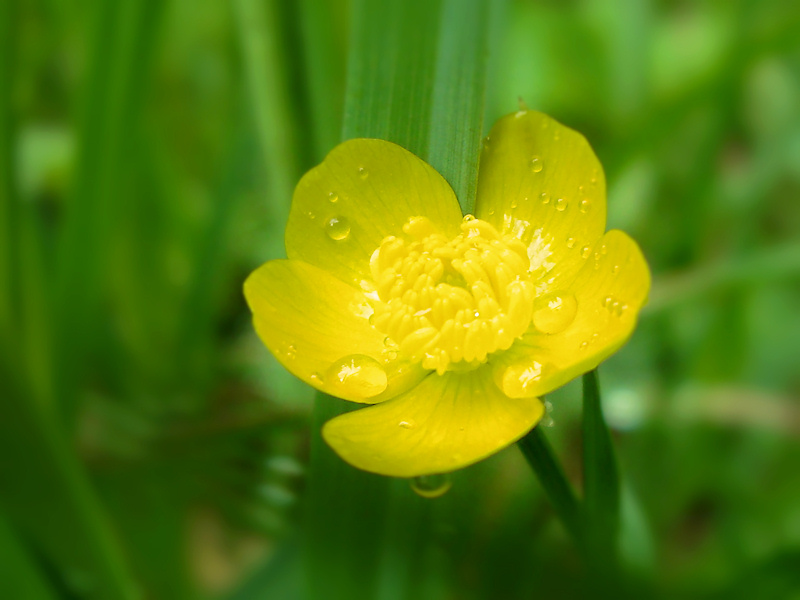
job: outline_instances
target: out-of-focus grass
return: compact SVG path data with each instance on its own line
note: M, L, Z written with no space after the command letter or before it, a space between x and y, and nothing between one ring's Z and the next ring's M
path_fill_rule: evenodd
M402 115L402 103L385 106L387 120L350 130L413 139L423 117L440 134L414 149L441 155L465 110L456 68L480 62L480 40L463 63L449 55L365 81L361 93L346 81L352 9L362 2L238 0L235 3L18 1L0 3L0 547L14 577L0 577L0 597L121 597L134 586L152 598L238 597L304 598L301 528L312 394L275 364L253 334L239 288L247 272L282 252L282 231L293 185L340 138L346 91L366 95L370 85L397 86L399 96L430 93L440 102L423 114ZM608 171L610 226L627 229L639 241L655 272L652 302L631 342L602 368L605 416L613 430L623 484L621 558L640 597L790 597L800 589L795 566L800 545L800 11L793 2L490 2L485 127L515 108L519 97L587 135ZM453 476L453 490L429 505L410 530L404 520L387 534L373 575L381 598L400 598L409 587L397 555L418 544L413 583L419 598L527 598L587 595L576 552L515 448ZM580 486L581 461L579 388L573 384L550 396L554 426L547 431L568 476ZM419 23L439 41L460 35L452 14ZM399 481L389 506L376 505L382 515L403 513L416 499ZM440 88L414 88L414 77L443 68L454 77ZM342 547L385 534L354 521ZM419 40L420 56L435 56L432 36Z

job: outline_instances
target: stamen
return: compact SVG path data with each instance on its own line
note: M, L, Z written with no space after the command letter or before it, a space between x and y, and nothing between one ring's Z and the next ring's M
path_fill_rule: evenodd
M531 279L527 247L511 234L502 235L488 222L469 217L461 224L461 233L449 241L425 217L414 217L402 227L409 240L392 236L385 238L371 257L370 267L380 301L374 302L375 313L372 323L399 346L401 352L412 360L441 374L448 370L470 368L486 361L490 353L506 349L530 327L536 289Z

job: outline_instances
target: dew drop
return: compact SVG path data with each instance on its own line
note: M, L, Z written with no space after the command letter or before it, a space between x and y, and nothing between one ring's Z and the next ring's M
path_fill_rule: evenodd
M585 213L589 210L591 202L589 198L585 198L581 200L579 207L581 212Z
M434 474L415 477L410 480L410 487L416 494L424 498L438 498L445 494L452 486L452 482L448 474Z
M317 216L313 213L309 211L307 214L308 218L312 220L314 220L316 217Z
M512 209L516 209L518 206L518 202L515 198L514 201L513 199L510 206Z
M471 214L468 214L463 217L463 221L466 222L470 222L474 220L475 220L475 216Z
M336 241L341 241L346 239L350 233L350 225L348 220L344 217L331 217L326 224L326 232L330 238Z
M568 203L566 199L562 198L558 198L555 202L554 205L557 211L562 212L567 208Z
M550 200L550 195L546 192L542 192L540 195L541 202L545 205L549 204Z
M541 158L537 156L533 156L530 161L530 165L531 169L534 173L538 173L542 171L543 167L543 162Z
M571 249L575 247L576 242L576 238L570 236L567 240L566 244L569 249Z
M322 384L323 380L321 375L317 372L315 372L310 375L310 380L315 383L319 385L320 384Z
M287 358L292 359L296 358L296 348L294 345L290 344L287 348L286 350L286 354Z
M363 166L358 168L358 173L360 178L363 180L367 179L369 175L368 171L367 171Z
M620 268L620 265L616 264L612 266L611 271L611 272L615 274L619 272Z
M579 346L581 350L585 350L588 346L588 341L583 341Z
M549 414L545 414L542 418L540 422L541 426L549 428L553 427L555 423L553 419Z
M546 334L554 334L562 331L574 321L578 305L574 295L566 292L552 292L535 299L532 321L536 329Z
M339 198L337 194L334 192L330 192L328 197L330 202L332 203L336 203L337 202Z
M585 259L589 257L591 252L591 250L589 246L585 246L581 248L581 257Z
M535 397L538 391L536 384L541 380L546 369L545 365L536 361L526 361L524 362L514 363L505 367L500 373L498 384L506 395L513 398Z
M333 395L361 399L371 398L381 393L386 389L388 381L387 374L376 360L366 355L351 355L338 360L330 366L326 373L325 379L328 383Z
M398 426L404 429L409 430L414 428L416 423L412 420L403 420L398 423Z

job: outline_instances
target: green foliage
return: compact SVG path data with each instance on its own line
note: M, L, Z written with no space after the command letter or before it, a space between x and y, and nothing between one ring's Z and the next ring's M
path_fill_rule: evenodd
M797 369L800 289L800 41L800 9L782 0L696 3L628 0L572 3L507 1L237 0L231 3L139 0L90 3L12 0L0 3L0 556L0 597L195 598L461 598L596 597L599 582L568 532L599 526L599 548L617 535L619 588L633 597L790 598L797 595L800 387ZM518 98L586 134L608 171L610 227L622 227L639 241L655 272L651 301L632 340L602 367L602 401L589 375L582 413L580 387L572 384L551 395L553 427L526 437L521 450L551 476L539 484L516 448L454 475L452 490L434 501L416 497L407 484L358 473L334 457L316 435L322 422L344 408L337 400L318 399L279 367L255 338L240 291L243 278L258 264L283 253L282 235L294 183L343 137L374 136L397 141L432 163L456 189L465 212L471 210L480 137L497 117L517 109Z

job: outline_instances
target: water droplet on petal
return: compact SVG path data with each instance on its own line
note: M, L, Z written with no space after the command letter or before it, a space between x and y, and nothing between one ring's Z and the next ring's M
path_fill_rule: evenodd
M540 197L542 204L547 205L550 201L550 197L548 193L543 191L540 195Z
M543 164L542 159L537 156L531 156L531 170L535 173L540 173L544 167L544 162Z
M562 212L567 209L568 201L563 198L559 198L555 201L554 205L557 211Z
M399 428L400 427L409 430L415 427L415 422L412 420L403 420L398 423Z
M330 238L336 241L341 241L346 239L350 233L350 225L348 220L344 217L331 217L326 224L326 232Z
M333 395L338 395L337 392L343 396L361 399L371 398L381 393L386 389L388 382L387 374L376 360L366 355L351 355L338 360L330 366L326 373L325 379Z
M510 205L512 209L516 209L518 206L518 202L515 198L513 201L512 199L511 205Z
M579 207L581 212L585 213L589 210L591 202L589 198L585 198L581 200Z
M580 345L580 349L583 350L584 350L588 347L588 343L587 341L583 341Z
M445 494L452 486L452 482L448 474L434 474L415 477L410 481L411 489L418 495L424 498L438 498Z
M369 175L368 171L363 167L359 167L358 170L359 177L363 180L367 179Z
M499 374L499 379L496 374L496 382L506 395L512 398L535 397L538 392L536 385L541 379L545 371L545 365L534 360L510 364L502 368Z
M330 192L329 195L329 200L331 203L335 203L337 202L339 198L337 194L334 192Z
M576 243L576 238L570 236L567 240L566 244L569 249L575 248L574 247Z
M616 264L612 266L611 271L611 272L615 274L615 273L619 272L620 268L620 265Z
M588 258L591 252L591 250L589 246L585 246L581 248L581 257L585 259L586 258Z
M546 334L553 334L561 332L569 326L576 317L578 305L577 300L573 294L565 292L552 292L536 299L534 306L532 321L536 329Z
M286 354L287 358L292 359L296 358L296 348L294 345L290 344L287 348L286 350Z

